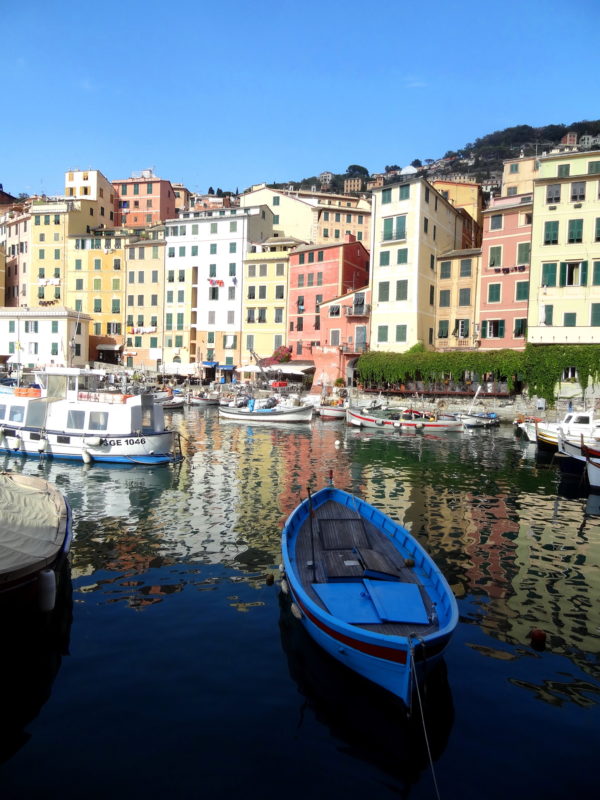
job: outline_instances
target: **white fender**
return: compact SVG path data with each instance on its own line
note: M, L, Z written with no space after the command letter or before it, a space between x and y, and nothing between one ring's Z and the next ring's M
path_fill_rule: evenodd
M82 448L82 459L85 464L89 464L92 463L93 459L91 455L87 449L86 448Z
M56 599L56 576L53 570L49 569L45 569L40 572L38 578L38 600L40 611L53 611Z

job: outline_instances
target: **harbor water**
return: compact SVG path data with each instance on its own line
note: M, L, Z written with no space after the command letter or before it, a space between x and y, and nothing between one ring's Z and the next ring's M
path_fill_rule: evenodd
M594 765L600 737L600 502L576 478L563 482L554 463L537 459L535 447L516 437L511 426L438 435L358 430L337 421L272 426L219 421L217 409L188 408L165 415L181 433L185 460L176 466L138 467L87 466L6 456L0 468L40 475L59 485L74 509L74 540L58 606L51 620L3 618L0 738L0 798L267 798L447 798L475 799L595 797L598 791ZM281 525L300 500L327 483L331 471L336 487L354 492L406 526L436 560L456 594L461 618L440 670L436 670L408 719L395 699L334 663L304 635L279 587ZM530 636L536 628L546 633L545 647Z

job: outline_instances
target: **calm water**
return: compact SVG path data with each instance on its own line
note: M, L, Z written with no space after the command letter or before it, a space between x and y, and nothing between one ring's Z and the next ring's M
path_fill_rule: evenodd
M73 506L75 526L70 586L49 629L3 623L0 796L4 798L75 797L181 798L278 797L436 797L417 708L408 724L394 700L345 672L313 646L291 616L278 588L265 579L278 570L281 523L310 486L320 489L332 469L336 486L355 492L404 523L437 560L457 595L461 620L439 675L433 679L423 710L441 798L597 797L595 760L600 744L600 504L580 494L577 483L561 485L555 466L536 462L534 449L514 437L512 429L438 436L360 432L335 422L275 428L219 422L214 409L172 412L172 422L185 436L186 461L176 468L101 468L3 458L0 467L41 474L60 485ZM545 651L533 650L528 635L532 628L544 629L549 636Z

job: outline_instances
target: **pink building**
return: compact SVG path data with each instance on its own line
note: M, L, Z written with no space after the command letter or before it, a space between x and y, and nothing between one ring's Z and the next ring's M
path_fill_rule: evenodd
M529 277L532 217L532 194L493 198L490 207L484 211L479 310L478 336L481 349L524 349L526 344L526 334L529 294Z
M145 170L139 173L134 173L130 178L112 182L117 196L118 206L114 227L127 226L131 227L140 226L146 226L175 218L177 198L170 181L161 179L155 176L152 170Z
M368 284L369 264L369 254L362 243L357 241L353 235L346 235L343 242L330 245L312 245L300 247L290 252L289 271L288 318L289 326L287 344L292 347L293 354L300 356L308 348L322 344L320 307L322 303L345 294Z
M371 309L371 294L369 286L360 289L322 303L320 307L321 328L321 345L312 347L312 355L315 366L313 389L334 385L337 378L342 378L347 385L352 385L354 366L360 355L368 350Z

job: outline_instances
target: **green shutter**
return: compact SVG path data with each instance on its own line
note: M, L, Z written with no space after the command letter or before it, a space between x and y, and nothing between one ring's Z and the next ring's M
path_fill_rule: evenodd
M545 308L545 320L544 320L546 325L551 326L553 323L553 306L551 305L546 305Z
M483 320L481 324L481 338L487 338L487 332L488 324L487 320Z
M383 222L383 237L384 241L388 241L392 239L393 233L393 218L386 218Z
M547 263L542 265L542 285L550 287L551 286L556 286L556 273L557 263Z
M566 286L567 270L567 262L560 262L560 273L559 286L562 287Z
M587 286L588 270L588 261L581 261L581 275L580 286Z
M593 285L600 285L600 261L597 261L593 263Z
M406 216L400 216L396 218L396 232L395 239L406 239Z
M591 326L600 326L600 303L591 303Z
M498 320L498 338L503 338L505 334L505 321L503 320Z

